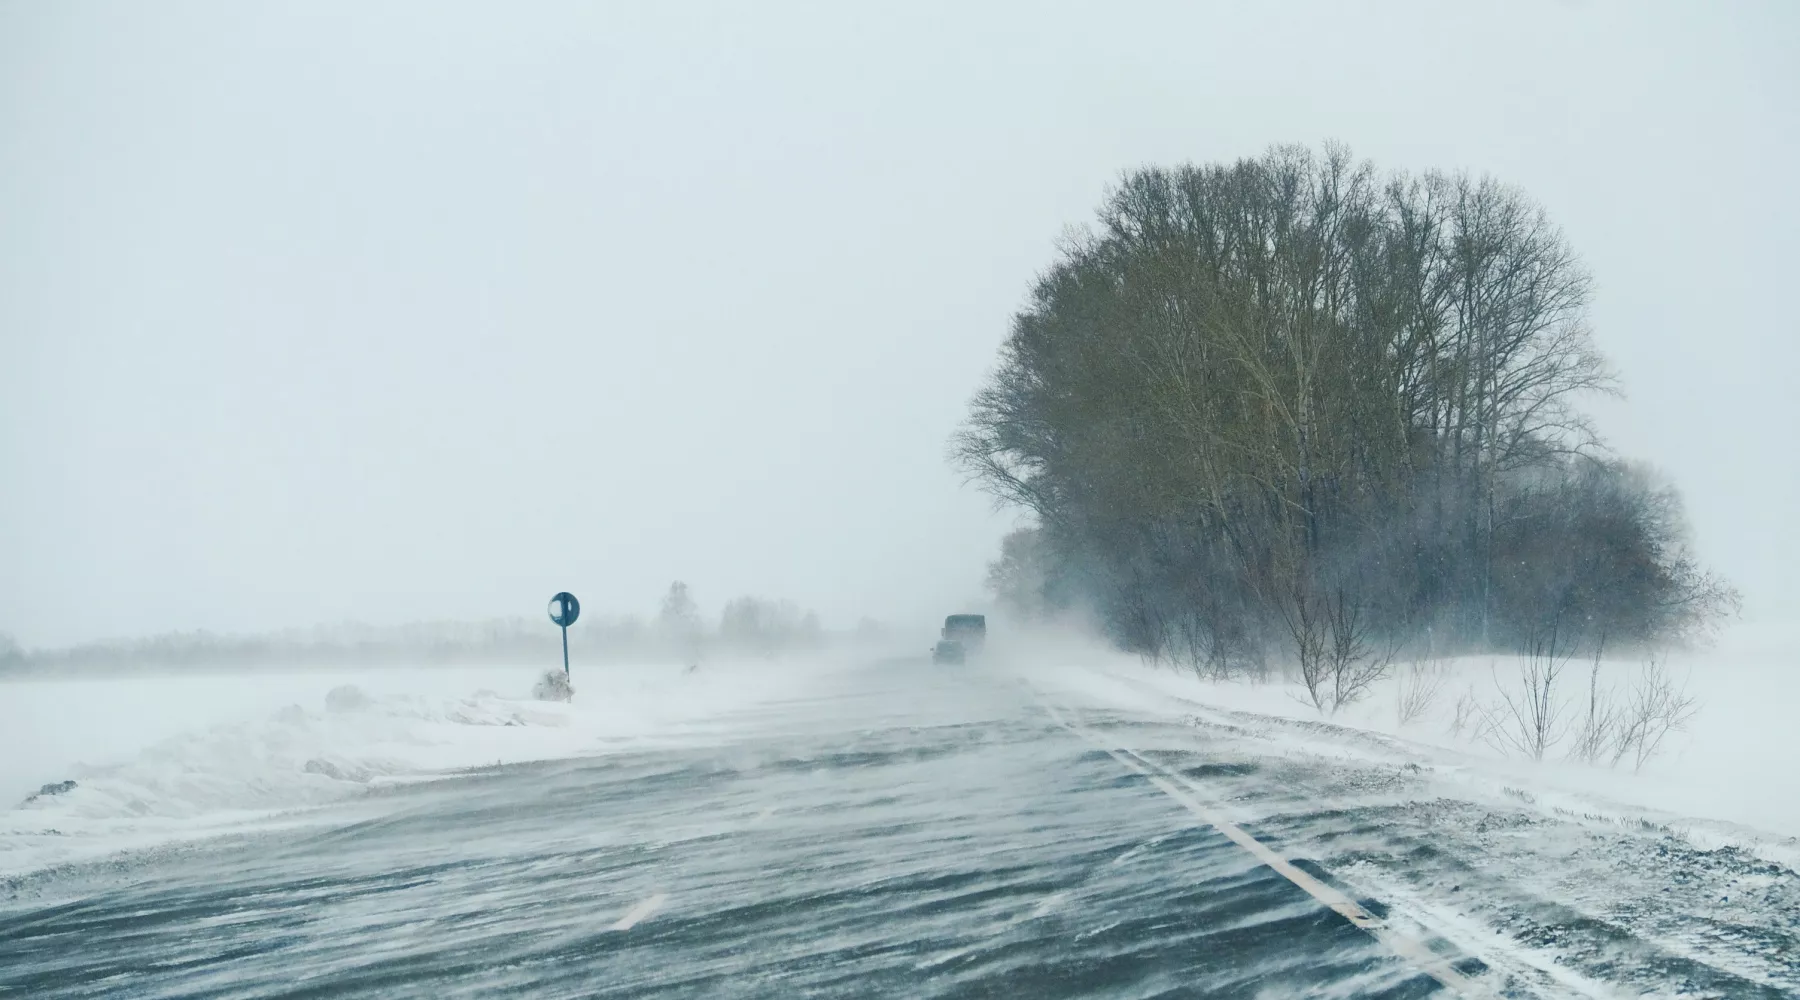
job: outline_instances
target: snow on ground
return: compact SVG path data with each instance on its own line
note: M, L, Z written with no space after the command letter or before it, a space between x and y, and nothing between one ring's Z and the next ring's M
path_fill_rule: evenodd
M1392 907L1390 921L1480 959L1504 978L1556 996L1800 996L1800 792L1788 766L1800 738L1787 727L1800 687L1800 675L1787 642L1743 642L1741 636L1710 653L1678 659L1670 665L1700 702L1692 724L1639 772L1567 760L1568 733L1539 761L1454 731L1455 705L1463 694L1494 701L1497 682L1515 682L1520 659L1480 657L1454 662L1430 710L1402 724L1393 680L1330 719L1305 703L1298 683L1205 682L1187 673L1093 652L1017 659L1012 666L1047 705L1063 708L1095 739L1130 748L1189 786L1213 810L1337 881L1346 894ZM1627 685L1642 672L1641 662L1602 663L1603 685ZM1573 663L1565 696L1570 712L1585 690L1586 664Z
M1683 730L1670 733L1661 752L1637 769L1630 758L1616 766L1575 762L1567 757L1587 694L1589 663L1573 659L1561 681L1561 737L1540 762L1476 737L1469 722L1457 727L1458 702L1478 701L1496 709L1502 689L1517 692L1522 657L1475 656L1443 661L1444 680L1422 714L1402 722L1400 699L1406 663L1361 701L1329 716L1312 707L1299 682L1209 681L1173 667L1153 668L1135 659L1084 653L1030 665L1031 680L1085 701L1180 717L1204 710L1231 716L1302 721L1384 737L1382 759L1395 753L1444 765L1443 771L1480 790L1528 790L1545 810L1646 821L1675 830L1702 850L1734 845L1791 868L1800 868L1800 781L1792 772L1800 735L1794 728L1794 706L1800 705L1800 627L1742 627L1709 651L1670 656L1663 667L1696 701L1696 711ZM1371 746L1367 741L1313 738L1311 727L1290 730L1285 738L1304 752L1356 756ZM1603 660L1600 676L1601 691L1625 692L1644 671L1642 658Z
M397 782L424 780L476 767L583 755L705 738L704 725L739 709L802 692L828 664L754 663L708 665L692 673L679 666L599 667L576 672L574 703L543 702L530 697L543 669L519 667L398 668L350 671L319 670L0 682L0 877L178 840L304 821L295 810L353 799ZM75 787L43 795L39 790L70 781Z

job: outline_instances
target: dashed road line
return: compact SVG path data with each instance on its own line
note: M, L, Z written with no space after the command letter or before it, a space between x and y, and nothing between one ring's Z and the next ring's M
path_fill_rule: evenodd
M1197 797L1206 794L1196 783L1126 748L1113 746L1092 730L1064 719L1054 706L1040 697L1039 702L1058 725L1086 739L1128 768L1144 776L1151 784L1267 866L1354 925L1368 933L1389 950L1449 990L1466 997L1489 997L1494 994L1454 968L1449 962L1409 935L1402 933L1346 895L1294 865L1289 859L1260 841Z

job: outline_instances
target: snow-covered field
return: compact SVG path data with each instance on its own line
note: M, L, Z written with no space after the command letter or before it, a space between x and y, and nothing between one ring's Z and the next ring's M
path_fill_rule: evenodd
M707 739L707 725L740 710L802 691L826 664L712 664L692 674L677 666L608 667L576 672L574 703L542 702L531 697L541 667L410 668L170 675L125 679L35 680L0 683L0 876L167 842L304 821L304 807L347 801L397 782L425 780L475 767L594 754L664 742ZM70 780L75 787L47 795L39 791Z

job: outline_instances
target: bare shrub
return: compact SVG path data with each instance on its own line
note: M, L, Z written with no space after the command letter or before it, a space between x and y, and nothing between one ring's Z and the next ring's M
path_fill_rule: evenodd
M1614 767L1628 755L1634 760L1634 770L1640 770L1647 761L1658 754L1669 733L1683 731L1698 710L1697 700L1687 692L1686 683L1677 685L1660 662L1653 660L1646 664L1622 709L1613 761Z
M1572 759L1616 767L1629 757L1637 771L1660 752L1669 734L1683 730L1697 711L1697 700L1687 692L1686 684L1677 684L1658 661L1649 661L1625 691L1603 689L1598 680L1599 662L1597 655L1590 676L1585 709L1568 755Z
M1198 679L1216 681L1230 680L1233 675L1233 666L1215 628L1211 627L1200 615L1191 613L1175 617L1173 623L1164 625L1165 638L1160 646L1175 660L1185 663Z
M1327 607L1331 638L1330 663L1333 688L1333 712L1366 696L1373 685L1386 677L1391 668L1395 653L1391 648L1384 650L1371 647L1362 608L1346 599L1341 589Z
M1602 652L1597 647L1590 667L1587 697L1567 756L1572 759L1594 764L1614 757L1622 732L1623 713L1611 691L1602 689L1599 679Z
M1447 664L1440 660L1413 659L1402 671L1396 690L1396 712L1398 724L1402 726L1409 725L1425 714L1436 701L1448 674Z
M1454 706L1453 717L1448 730L1452 736L1461 737L1467 731L1472 742L1481 739L1481 724L1487 715L1473 689L1467 689L1458 698Z
M332 688L326 695L325 702L327 710L333 712L346 712L363 710L374 704L367 694L355 685L346 684Z
M1566 708L1559 700L1557 685L1572 657L1558 650L1556 634L1553 629L1533 640L1530 653L1519 666L1517 687L1507 687L1494 677L1499 702L1484 709L1484 741L1503 754L1521 754L1538 761L1563 738L1567 729Z
M1301 679L1315 708L1329 715L1365 697L1373 685L1387 676L1395 655L1394 650L1372 648L1362 610L1340 588L1322 599L1302 592L1284 609L1285 622L1299 659Z
M1300 678L1314 707L1322 713L1326 712L1329 698L1324 632L1316 604L1308 595L1302 592L1296 595L1291 603L1282 606L1284 624L1293 643L1300 673Z
M560 669L553 669L545 672L533 688L533 698L542 701L568 702L572 700L573 690L567 674Z
M1534 646L1532 654L1520 666L1516 685L1505 685L1494 672L1495 702L1484 701L1471 689L1458 698L1449 732L1486 744L1507 755L1517 754L1540 760L1566 736L1571 736L1566 759L1616 767L1629 758L1637 771L1661 751L1671 733L1683 732L1699 709L1697 699L1656 660L1650 660L1627 686L1603 684L1601 677L1601 657L1597 648L1591 663L1585 693L1569 704L1558 687L1572 658L1558 653L1553 640Z

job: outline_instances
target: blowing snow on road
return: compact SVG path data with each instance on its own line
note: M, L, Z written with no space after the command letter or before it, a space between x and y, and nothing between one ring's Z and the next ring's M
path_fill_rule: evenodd
M107 857L12 873L0 886L0 995L39 997L823 996L1612 996L1674 982L1698 995L1783 997L1800 987L1795 941L1800 879L1744 853L1705 851L1655 827L1555 817L1504 794L1486 796L1398 742L1336 727L1203 709L1102 671L943 667L885 661L813 668L650 732L597 734L581 714L539 716L572 757L457 770L430 781L341 780L342 800ZM536 704L490 697L493 718L463 718L470 731L523 732ZM1674 895L1631 870L1680 871ZM374 727L386 720L381 698L349 714ZM714 677L667 675L665 697ZM103 771L58 808L105 788ZM396 742L425 743L416 727Z

